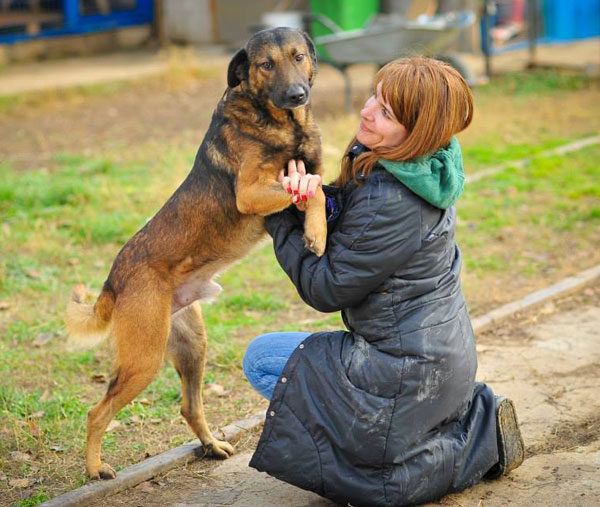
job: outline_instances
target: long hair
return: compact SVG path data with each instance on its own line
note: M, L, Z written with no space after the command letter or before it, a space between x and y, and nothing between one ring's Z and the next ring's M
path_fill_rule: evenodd
M347 152L357 141L355 136L350 142L342 160L341 172L335 184L342 186L352 179L357 180L356 175L360 172L366 177L381 158L396 161L411 160L438 150L449 143L453 135L463 130L471 123L473 115L473 98L468 85L461 75L450 65L434 59L419 57L415 58L403 58L392 61L379 70L375 77L375 88L381 83L382 98L389 104L395 117L407 130L408 136L400 145L392 147L377 147L352 159Z

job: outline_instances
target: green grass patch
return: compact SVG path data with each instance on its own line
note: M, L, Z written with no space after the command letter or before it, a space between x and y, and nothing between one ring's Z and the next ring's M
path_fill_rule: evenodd
M549 256L545 262L539 255L535 261L521 255L523 251L540 252L555 249L560 252L563 238L573 233L592 250L599 235L600 213L600 172L597 161L600 156L600 146L592 146L565 156L536 157L524 168L509 168L499 173L468 185L458 206L460 225L458 234L459 242L465 251L465 262L468 269L481 276L490 271L504 272L509 271L533 277L537 272L535 266L541 267L552 260Z
M507 145L476 145L463 148L464 165L469 175L474 168L476 170L498 165L531 157L565 144L571 142L572 140L564 138L558 139L549 139L534 145L526 143L518 143Z
M529 95L546 94L567 91L577 91L587 89L597 85L597 79L582 74L550 68L551 69L538 69L501 74L497 75L487 84L477 88L477 94L523 96Z
M50 499L46 491L46 488L40 488L35 495L25 499L20 500L16 503L16 507L32 507L40 504Z

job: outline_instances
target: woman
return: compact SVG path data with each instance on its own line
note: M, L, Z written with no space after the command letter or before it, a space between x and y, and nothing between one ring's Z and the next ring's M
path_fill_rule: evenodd
M375 93L362 108L360 128L351 142L335 186L323 188L328 196L328 247L320 259L303 247L301 211L321 180L306 174L301 162L290 161L287 177L279 177L284 189L295 194L295 207L266 218L267 231L273 237L276 257L306 303L322 312L340 311L348 331L315 333L274 333L257 337L249 346L244 359L244 371L255 389L271 400L263 433L250 465L297 486L316 492L341 504L397 506L431 501L484 479L498 477L521 464L524 450L512 401L495 397L488 385L474 382L477 365L474 336L460 286L461 254L454 240L456 215L453 206L462 192L464 180L461 151L454 135L469 126L474 103L467 84L454 69L436 60L418 58L393 61L377 72Z

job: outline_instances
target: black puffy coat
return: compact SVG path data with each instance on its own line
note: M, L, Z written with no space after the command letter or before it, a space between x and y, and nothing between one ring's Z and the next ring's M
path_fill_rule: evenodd
M302 247L302 216L292 208L266 218L267 229L274 240L275 254L306 304L326 313L341 310L348 331L313 333L292 354L275 389L259 444L249 466L343 504L394 506L418 503L432 500L475 483L497 462L494 394L487 386L474 382L477 365L474 336L460 286L461 254L455 242L455 209L440 210L416 195L379 165L360 186L351 181L335 197L341 206L341 212L331 225L326 254L319 258Z

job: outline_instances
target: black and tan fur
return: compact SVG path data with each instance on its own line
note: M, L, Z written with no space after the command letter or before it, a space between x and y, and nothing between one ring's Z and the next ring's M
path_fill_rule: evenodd
M73 337L111 333L114 342L115 358L113 374L106 395L88 414L86 468L90 478L114 478L116 473L100 459L101 440L107 426L116 413L139 394L153 379L165 356L172 360L182 380L182 414L205 447L215 456L226 458L234 452L231 444L215 439L207 425L203 409L202 388L207 342L199 301L217 295L221 289L212 279L215 275L246 254L264 235L264 217L290 206L292 197L281 188L276 176L290 159L303 159L309 172L319 173L321 161L319 133L308 105L308 99L316 68L315 49L307 35L295 30L279 28L259 32L233 57L228 70L228 88L217 107L190 174L157 214L127 242L117 256L99 297L93 306L83 304L85 293L82 286L75 287L67 312L67 327ZM326 228L323 193L319 190L306 211L305 244L319 256L325 249Z

